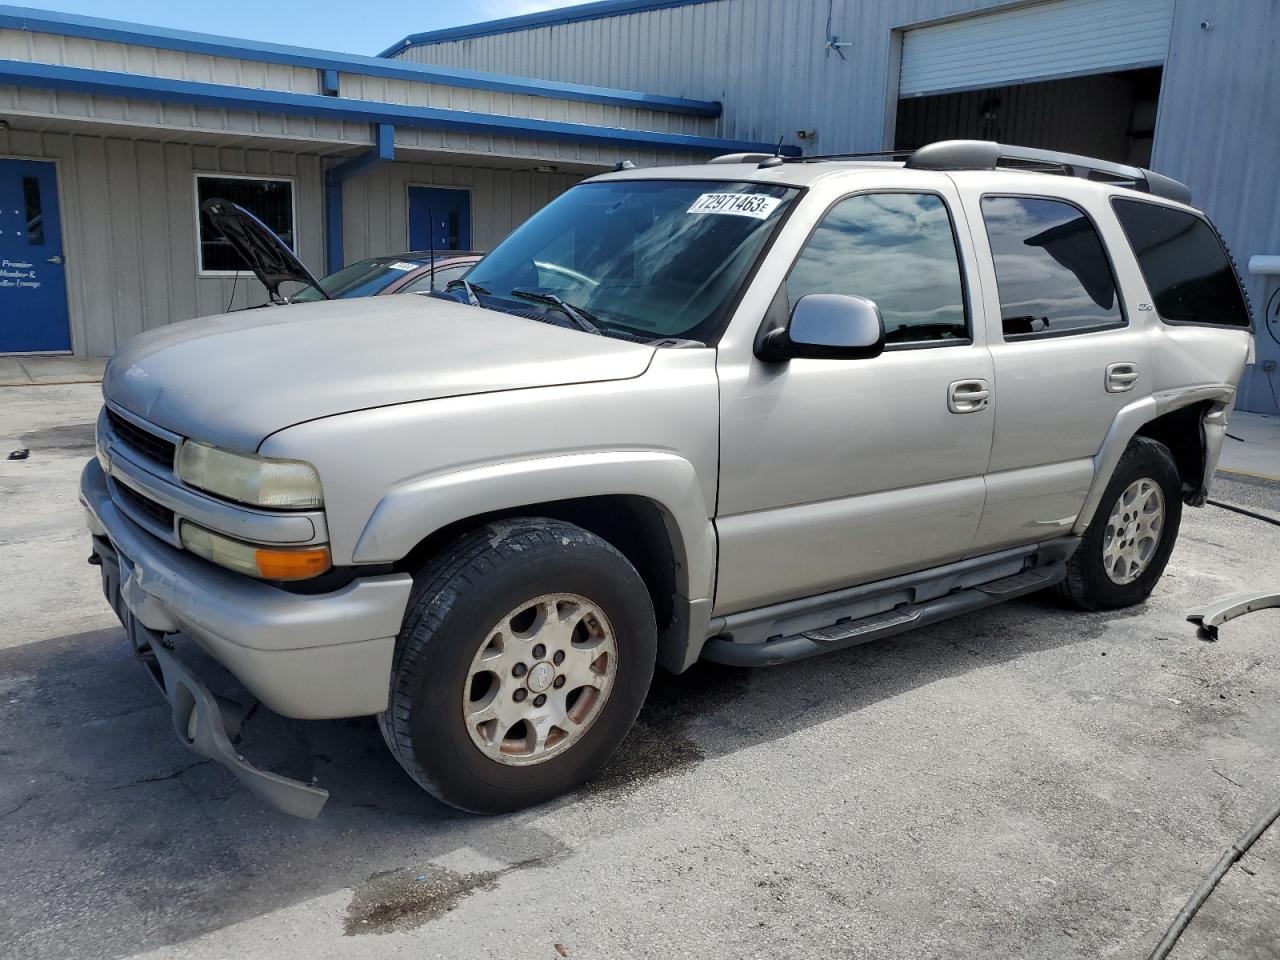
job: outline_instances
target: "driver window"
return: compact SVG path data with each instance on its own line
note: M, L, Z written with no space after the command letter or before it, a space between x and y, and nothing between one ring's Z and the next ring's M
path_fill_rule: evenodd
M875 300L883 317L887 344L944 342L957 343L970 339L958 251L946 203L936 194L891 193L863 194L847 198L830 209L811 236L785 281L789 310L804 295L818 293L857 295Z

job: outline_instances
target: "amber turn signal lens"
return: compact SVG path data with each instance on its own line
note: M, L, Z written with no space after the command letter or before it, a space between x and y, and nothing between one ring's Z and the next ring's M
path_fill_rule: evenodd
M322 574L331 568L331 559L328 547L307 548L309 549L274 549L260 548L255 551L255 558L258 571L263 578L273 580L297 580L310 578Z

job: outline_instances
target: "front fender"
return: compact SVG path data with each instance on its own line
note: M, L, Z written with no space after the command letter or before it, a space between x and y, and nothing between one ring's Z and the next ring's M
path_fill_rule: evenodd
M529 505L595 496L626 495L644 497L657 505L667 518L676 565L676 581L679 594L691 600L710 598L714 581L715 543L710 510L704 499L694 464L675 454L652 451L597 451L584 453L525 459L477 466L410 479L390 489L378 503L356 543L352 560L357 564L395 562L403 558L426 536L452 523L488 513Z

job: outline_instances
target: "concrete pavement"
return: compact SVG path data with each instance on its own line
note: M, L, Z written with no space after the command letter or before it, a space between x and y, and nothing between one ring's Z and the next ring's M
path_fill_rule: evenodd
M227 774L176 743L165 708L102 599L76 502L75 477L91 451L96 385L5 389L0 408L0 786L0 958L548 957L660 957L1143 958L1213 862L1280 793L1280 610L1255 614L1224 626L1219 644L1200 643L1183 617L1187 607L1250 587L1280 587L1280 529L1214 507L1187 511L1170 568L1148 605L1114 614L1078 614L1032 598L890 640L790 666L748 672L702 664L681 678L659 676L641 722L606 775L574 797L517 815L482 819L447 810L420 793L388 756L370 720L298 724L258 711L241 746L250 759L292 775L315 776L333 795L319 822L299 822L263 808ZM1280 851L1274 829L1234 871L1190 928L1174 958L1280 957ZM1228 502L1276 504L1278 484L1224 476L1213 493ZM16 445L32 450L25 462L2 459Z
M101 382L107 360L103 358L80 358L68 356L10 356L0 356L0 387Z
M1280 480L1280 417L1243 411L1233 411L1219 464L1220 469L1239 474L1273 480Z

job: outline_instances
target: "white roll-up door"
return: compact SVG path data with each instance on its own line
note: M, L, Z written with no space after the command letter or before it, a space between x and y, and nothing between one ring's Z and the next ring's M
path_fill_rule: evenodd
M1174 0L1053 0L1047 2L905 31L903 37L899 96L908 97L1161 65L1166 57Z

